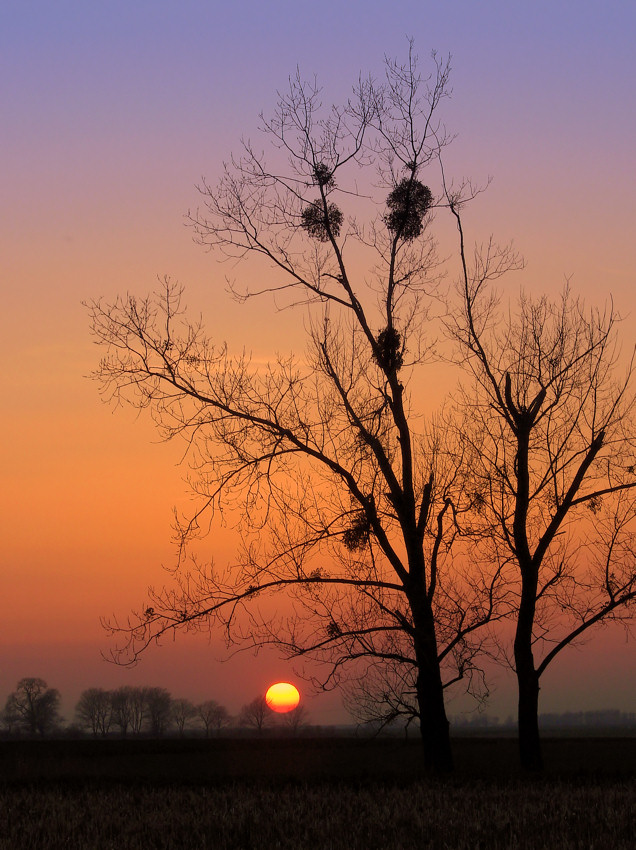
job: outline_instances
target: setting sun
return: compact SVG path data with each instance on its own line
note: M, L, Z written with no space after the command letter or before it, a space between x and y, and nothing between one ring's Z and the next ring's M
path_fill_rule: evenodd
M280 713L286 713L292 711L298 706L300 699L300 695L298 690L294 685L284 682L280 682L272 685L268 690L265 697L268 707L274 711Z

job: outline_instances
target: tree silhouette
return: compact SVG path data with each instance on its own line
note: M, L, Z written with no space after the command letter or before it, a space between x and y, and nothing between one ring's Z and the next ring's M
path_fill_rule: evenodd
M308 726L309 718L309 713L304 705L300 704L291 710L281 715L282 726L294 736L298 735L302 729Z
M94 736L100 735L104 736L108 735L113 718L112 693L101 688L90 688L82 692L76 706L75 713L82 726L89 728Z
M211 730L216 730L217 735L223 727L229 724L231 719L229 713L225 707L214 700L207 700L195 707L196 716L200 719L204 726L206 737L209 737Z
M160 737L164 735L171 725L172 719L172 697L167 689L159 687L151 687L143 689L143 694L146 710L146 718L149 731L154 736Z
M265 260L282 282L234 294L245 299L269 293L303 313L308 332L306 356L280 356L264 367L245 356L231 357L225 346L209 340L201 323L187 321L180 287L167 279L157 296L91 303L93 333L107 351L96 375L108 397L150 409L164 437L187 439L201 503L196 515L179 523L180 565L173 587L151 593L147 605L125 624L110 624L123 638L118 659L128 662L165 631L221 625L231 640L279 646L290 655L321 660L328 665L320 683L329 688L367 665L401 667L419 717L426 765L442 771L453 766L443 689L459 681L477 688L483 626L501 616L499 567L464 559L474 495L464 489L461 450L449 448L435 428L423 392L434 356L435 311L441 299L439 264L431 231L436 209L447 202L422 182L425 170L435 171L449 138L436 113L448 90L449 65L434 55L432 76L422 79L411 44L406 64L387 61L385 83L361 79L346 104L323 110L319 88L296 75L271 118L261 118L273 163L246 141L241 155L227 164L219 186L201 185L202 207L189 215L198 239L224 256ZM236 509L245 545L235 571L186 560L189 545L222 512ZM271 593L286 593L296 606L290 616L260 620L254 602ZM371 259L368 270L359 269L360 255ZM361 210L369 217L364 225L354 215ZM473 190L464 185L461 196L467 200Z
M519 696L519 737L521 761L526 769L542 768L538 721L539 677L565 647L582 638L597 623L629 617L636 594L636 507L634 501L636 431L634 427L633 357L627 359L624 375L620 375L616 334L617 316L611 306L604 311L588 309L565 288L560 300L522 295L516 308L501 308L491 282L520 263L511 251L490 244L485 251L476 251L473 263L468 261L460 210L449 195L449 204L458 224L463 275L459 287L465 310L452 316L448 326L460 344L460 356L474 379L465 389L455 420L448 423L467 445L474 492L479 494L488 534L483 536L494 556L513 564L515 633L511 662L517 676Z
M112 692L111 699L113 723L118 727L122 737L126 737L129 730L133 728L133 720L135 713L134 703L135 699L134 688L131 686L122 686Z
M172 699L171 708L171 716L174 723L178 730L180 737L183 737L188 722L197 716L197 708L190 700L182 698Z
M258 696L250 702L242 707L239 713L238 719L239 725L254 728L261 734L271 716L271 710L268 706L264 696Z
M52 731L59 722L59 706L60 696L58 690L48 688L47 683L40 678L23 678L18 682L16 690L8 696L5 706L4 713L10 724L30 735L44 735Z

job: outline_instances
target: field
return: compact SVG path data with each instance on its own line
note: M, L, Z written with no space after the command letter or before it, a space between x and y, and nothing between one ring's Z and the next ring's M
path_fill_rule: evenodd
M394 850L422 848L562 850L636 847L636 739L548 739L545 743L547 770L544 778L521 777L516 768L515 740L456 739L457 774L451 778L435 779L421 775L416 742L326 738L305 740L239 739L164 741L6 741L0 743L0 850L67 848L142 850L177 848L288 848L314 850Z

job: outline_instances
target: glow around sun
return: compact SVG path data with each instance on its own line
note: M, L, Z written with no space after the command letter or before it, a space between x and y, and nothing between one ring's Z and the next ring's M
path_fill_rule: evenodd
M279 682L269 687L265 697L268 707L274 711L280 713L286 713L292 711L298 706L300 699L300 695L298 689L292 684L285 682Z

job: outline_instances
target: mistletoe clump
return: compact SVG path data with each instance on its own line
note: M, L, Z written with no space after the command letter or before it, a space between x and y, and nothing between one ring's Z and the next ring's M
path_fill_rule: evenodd
M339 625L335 621L331 621L327 626L326 630L328 636L332 638L338 637L343 633Z
M343 214L339 208L333 203L329 203L325 206L322 202L318 201L309 204L301 213L301 225L306 232L312 237L321 242L327 242L333 236L338 236L343 220Z
M398 234L406 241L411 241L421 234L423 227L423 219L432 202L432 194L430 189L418 180L411 177L402 179L395 187L387 197L387 206L389 210L384 217L384 221L389 231L394 234Z
M315 184L328 190L335 188L335 183L331 169L324 163L317 163L314 168L314 172L313 173Z
M393 327L387 327L380 332L377 338L377 349L374 354L374 358L378 364L385 372L390 373L394 371L398 371L403 365L403 353L401 345L402 342L400 333Z
M351 552L364 548L368 542L371 529L370 521L364 511L359 511L354 517L351 526L343 532L343 542L346 548Z

